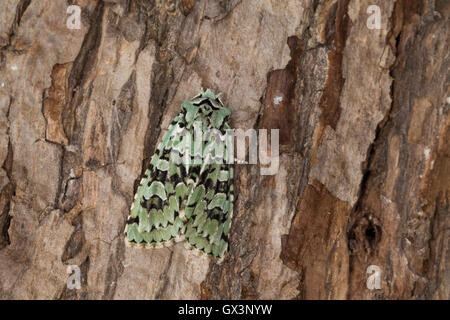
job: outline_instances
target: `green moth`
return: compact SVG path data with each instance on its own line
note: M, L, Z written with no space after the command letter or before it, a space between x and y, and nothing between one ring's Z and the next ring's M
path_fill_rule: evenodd
M210 256L221 262L228 247L228 242L233 211L233 171L232 162L228 160L233 158L233 148L228 135L231 130L228 122L231 111L223 105L219 96L208 89L181 105L181 112L175 117L151 158L150 167L146 170L135 195L125 229L125 241L128 246L134 247L157 248L171 245L176 242L185 241L189 249L194 249L197 254Z

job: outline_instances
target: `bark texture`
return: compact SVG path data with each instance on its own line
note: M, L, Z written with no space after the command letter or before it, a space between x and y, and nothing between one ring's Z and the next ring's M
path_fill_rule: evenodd
M109 0L1 0L0 9L0 299L450 299L449 195L450 187L450 82L449 35L450 3L446 0L257 0ZM184 101L195 95L202 86L223 93L223 101L232 110L231 123L234 128L280 129L280 165L277 175L261 176L259 165L235 165L236 200L229 251L224 262L220 265L185 250L182 243L170 248L152 250L125 248L123 230L136 187L160 137ZM369 290L366 284L370 264L381 267L381 289ZM68 5L81 7L81 30L66 27ZM81 267L81 289L67 289L68 265ZM379 29L368 28L369 5L380 7L381 25Z

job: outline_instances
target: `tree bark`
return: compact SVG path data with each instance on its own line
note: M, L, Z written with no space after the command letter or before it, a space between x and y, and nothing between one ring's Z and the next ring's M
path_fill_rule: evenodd
M449 1L443 0L302 0L208 0L152 1L120 0L99 1L3 0L0 6L0 299L450 299L449 221L450 155ZM195 255L179 244L169 248L147 250L124 247L123 232L134 193L159 140L183 102L197 94L201 87L223 93L224 104L232 110L231 123L235 129L280 129L280 163L276 175L261 175L260 165L235 164L235 209L228 252L222 265ZM68 29L69 5L78 5L81 10L81 29ZM380 269L381 287L373 290L367 287L368 267L373 265ZM81 289L67 287L68 266L80 267ZM367 9L372 5L379 6L380 28L372 28L373 11Z

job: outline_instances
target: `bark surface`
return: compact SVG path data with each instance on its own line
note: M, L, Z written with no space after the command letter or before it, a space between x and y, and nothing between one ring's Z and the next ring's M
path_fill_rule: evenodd
M135 0L2 0L0 4L0 299L426 299L450 299L449 195L450 187L450 79L449 38L450 2L445 0L282 0L166 0L139 1ZM202 86L223 93L224 104L232 110L231 126L243 129L280 129L280 161L277 175L261 175L259 165L235 165L236 202L228 253L222 265L194 255L179 244L170 248L152 250L125 248L123 231L135 190L162 134L185 101L196 94ZM381 269L381 289L369 290L366 284L370 264ZM69 5L81 7L81 30L67 28ZM81 289L67 288L68 266L80 266ZM366 11L372 4L380 7L380 28L369 28L373 12Z

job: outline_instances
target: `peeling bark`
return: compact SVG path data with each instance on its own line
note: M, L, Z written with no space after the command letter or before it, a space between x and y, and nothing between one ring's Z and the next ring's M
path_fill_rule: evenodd
M449 27L450 6L447 0L417 1L320 0L290 1L208 0L146 1L124 0L93 1L7 0L0 3L0 299L444 299L449 299L449 137ZM125 247L122 234L134 193L159 140L183 102L196 94L201 87L223 93L223 99L232 112L231 123L235 129L280 129L280 158L278 174L263 176L258 165L235 165L235 205L229 252L221 265L187 252L182 245L156 250L138 250ZM67 7L73 3L81 7L81 30L66 28ZM370 264L381 269L381 289L370 290L366 284ZM67 266L80 267L81 290L67 288ZM381 29L370 29L367 24L369 4L381 9Z

